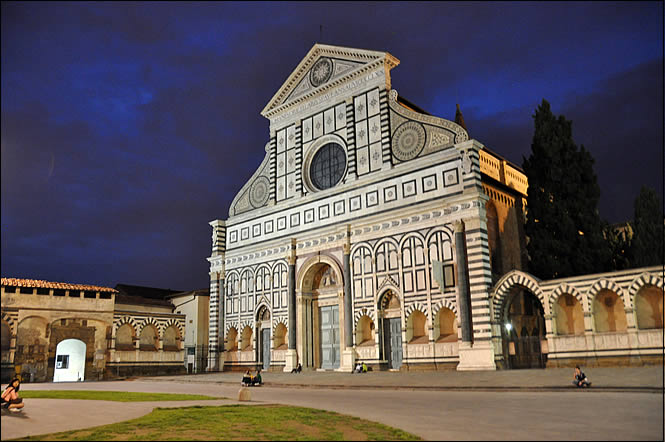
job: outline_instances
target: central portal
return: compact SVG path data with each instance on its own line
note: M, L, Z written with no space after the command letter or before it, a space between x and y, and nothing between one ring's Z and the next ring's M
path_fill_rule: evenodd
M343 322L343 287L341 275L338 264L330 257L318 256L305 263L298 284L299 288L297 309L298 325L297 347L299 360L304 368L327 370L336 370L340 368L342 362Z
M321 320L320 324L321 348L321 368L326 369L334 369L339 368L340 360L339 306L328 306L326 307L320 307L320 316Z

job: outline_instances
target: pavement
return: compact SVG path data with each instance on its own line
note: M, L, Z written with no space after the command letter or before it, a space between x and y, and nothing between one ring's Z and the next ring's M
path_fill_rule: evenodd
M572 384L574 369L567 368L490 371L417 371L403 372L381 371L356 374L333 372L304 371L298 374L279 372L261 372L265 386L278 387L328 388L407 389L481 391L574 391ZM662 392L663 386L664 371L662 366L644 366L642 367L598 367L582 369L592 383L592 391L643 391ZM240 372L223 372L181 376L144 377L140 379L160 382L172 382L238 384L242 376Z
M663 367L647 367L582 368L593 383L592 388L580 390L572 387L572 369L522 370L487 372L376 372L357 374L329 372L263 373L264 387L251 388L252 400L243 404L255 405L273 403L319 408L355 416L403 429L429 440L543 440L560 439L583 440L663 440ZM67 383L22 384L22 390L85 390L155 392L205 394L226 399L210 401L126 402L49 399L27 399L23 412L2 414L1 440L92 427L141 417L157 407L236 404L241 373L226 373L136 378L120 381Z

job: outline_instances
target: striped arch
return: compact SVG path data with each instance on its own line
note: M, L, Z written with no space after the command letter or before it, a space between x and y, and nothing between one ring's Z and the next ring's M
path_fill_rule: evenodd
M602 290L607 289L612 291L616 293L622 300L624 305L624 309L628 308L632 308L632 303L628 297L625 294L624 290L617 285L614 281L606 279L601 279L596 281L587 292L587 300L589 307L589 311L591 311L591 306L596 295Z
M416 301L416 302L411 303L405 310L405 318L407 318L416 310L418 310L426 316L424 317L428 317L428 309L421 303Z
M15 337L17 334L17 324L13 317L6 313L7 312L2 312L2 320L3 320L8 323L12 337Z
M445 225L432 228L426 235L425 238L425 244L427 244L432 236L438 232L442 232L446 233L449 237L451 241L453 241L454 235L454 231L451 225L449 224L445 224Z
M373 310L365 307L364 307L359 310L357 310L354 314L354 330L358 329L357 328L358 322L362 316L367 316L372 320L376 327L376 320L375 315Z
M224 336L228 336L228 334L230 330L230 328L234 328L236 331L236 333L239 333L238 328L239 330L239 325L237 321L233 321L231 322L227 322L225 325L225 329L224 327L225 332Z
M237 330L240 335L245 328L245 327L249 327L252 331L253 334L254 330L254 320L246 320L248 319L241 321L239 330Z
M457 313L456 303L454 303L446 299L441 299L435 304L434 305L432 309L432 317L434 318L442 307L445 307L452 311L457 319L459 320L458 311Z
M544 309L549 309L545 311L545 315L550 315L549 305L546 301L543 292L539 285L539 279L525 272L513 270L502 277L495 286L492 296L492 303L494 311L494 316L496 321L501 321L502 317L502 307L505 300L513 287L518 285L526 288L532 292L539 300Z
M150 325L154 326L158 333L158 336L161 341L162 337L162 331L163 333L162 325L157 322L154 318L150 317L149 317L141 321L139 327L136 329L138 333L137 336L140 336L143 330L146 326Z
M550 312L554 312L554 305L558 300L560 296L564 294L568 294L575 297L579 302L584 312L590 311L589 304L588 306L589 300L582 295L575 287L570 285L566 283L561 283L549 296L549 306Z
M371 252L373 251L373 247L370 243L366 241L361 241L363 242L356 243L352 245L350 252L351 256L360 248L364 247L368 248Z
M630 303L630 307L626 306L628 308L634 308L634 303L635 297L639 290L646 285L652 285L664 290L664 283L662 278L659 278L647 272L643 272L640 276L633 280L628 290L628 296Z
M383 238L376 243L372 248L370 245L370 250L372 251L372 255L375 256L378 249L382 244L386 243L390 243L394 245L395 246L395 250L399 253L400 249L400 244L397 240L392 237L385 237L387 238Z
M273 261L272 265L269 267L271 271L271 274L280 264L285 265L288 271L288 264L286 260L284 259L278 259L280 260Z
M417 232L411 232L404 235L399 242L399 245L397 249L399 253L401 253L403 245L407 240L408 239L412 237L415 237L421 240L423 245L423 248L427 247L426 246L425 236L421 233L416 231Z
M269 301L265 295L262 295L254 309L253 313L253 317L255 321L258 313L264 306L270 313L272 317L272 311L271 306Z
M139 328L137 323L136 318L128 316L124 316L114 321L113 336L115 336L119 328L125 324L129 324L133 329L135 334L138 338L138 328Z
M378 290L378 304L377 306L379 310L385 310L387 307L386 303L388 299L384 294L389 290L394 293L397 297L400 303L400 308L404 310L404 300L402 295L400 292L398 287L389 283L383 283ZM392 278L389 279L392 281Z
M181 339L184 341L185 335L185 330L182 321L174 318L171 318L163 323L163 331L172 326L175 326L178 330L180 334Z
M282 324L286 327L288 332L288 317L281 317L273 318L271 327L272 331L271 335L274 336L276 327L280 324Z

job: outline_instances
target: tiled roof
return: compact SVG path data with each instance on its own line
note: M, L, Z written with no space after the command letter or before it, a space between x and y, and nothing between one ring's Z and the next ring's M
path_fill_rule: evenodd
M118 293L115 289L108 287L80 284L76 284L57 282L53 282L42 280L11 278L1 278L1 282L2 286L30 287L37 288L62 289L67 290L78 290L100 292L109 292Z

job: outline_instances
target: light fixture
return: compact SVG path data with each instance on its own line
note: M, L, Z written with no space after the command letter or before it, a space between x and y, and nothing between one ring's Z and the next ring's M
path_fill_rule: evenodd
M505 326L508 332L510 332L512 328L512 324L510 323L506 323Z

